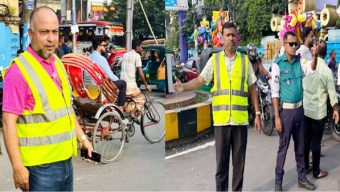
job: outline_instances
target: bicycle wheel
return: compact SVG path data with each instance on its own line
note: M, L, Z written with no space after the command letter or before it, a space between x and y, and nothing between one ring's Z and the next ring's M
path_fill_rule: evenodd
M124 125L120 116L117 112L113 111L111 112L107 112L100 116L94 128L93 133L92 141L93 145L95 151L101 154L101 162L106 163L112 162L112 161L116 160L122 151L124 145L125 139L125 130Z
M151 143L156 143L162 140L165 134L165 129L164 131L165 124L164 117L165 111L165 107L163 103L159 101L153 99L145 105L144 113L141 117L141 130L144 137Z

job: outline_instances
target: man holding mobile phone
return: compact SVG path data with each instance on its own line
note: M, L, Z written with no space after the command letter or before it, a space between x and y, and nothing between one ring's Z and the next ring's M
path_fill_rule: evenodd
M81 147L87 149L90 158L93 149L77 121L72 105L71 96L72 91L68 81L67 75L62 63L54 53L58 45L59 25L57 16L52 8L44 6L33 10L30 17L31 22L29 32L31 43L25 52L11 62L8 68L3 71L4 81L3 106L3 128L5 145L13 168L13 175L15 187L25 191L73 191L73 171L71 157L77 155L77 137Z

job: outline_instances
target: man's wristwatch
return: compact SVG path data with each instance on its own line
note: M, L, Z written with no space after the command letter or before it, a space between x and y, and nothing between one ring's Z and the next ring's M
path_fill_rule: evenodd
M85 141L85 140L89 140L88 139L86 135L82 135L82 136L78 138L78 141L81 143Z
M261 115L261 113L262 112L258 111L254 114L259 115Z

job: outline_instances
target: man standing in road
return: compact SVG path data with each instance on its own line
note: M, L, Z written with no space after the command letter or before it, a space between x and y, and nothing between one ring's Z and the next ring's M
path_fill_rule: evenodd
M183 84L177 79L174 88L176 92L181 92L195 90L201 86L209 83L214 79L214 85L211 90L213 96L212 101L213 116L215 136L217 170L215 175L217 191L224 191L228 190L229 167L230 149L232 152L232 160L233 170L232 191L241 191L243 184L243 176L245 163L247 139L248 115L248 94L250 93L256 111L255 128L259 133L261 124L258 100L254 84L257 81L251 65L248 61L248 57L240 53L236 52L237 44L237 29L233 22L226 22L222 28L222 35L224 50L213 55L208 61L200 76L188 82Z
M294 140L295 158L297 163L298 179L298 186L311 190L315 190L315 186L307 180L306 175L304 157L304 142L305 136L304 113L302 105L303 94L302 81L303 76L311 74L316 67L316 62L313 60L311 64L301 64L299 56L295 55L296 50L298 46L298 40L296 34L292 32L287 32L284 36L284 42L285 54L274 60L272 66L272 94L275 116L275 127L280 136L275 173L276 176L275 181L275 191L282 191L282 182L284 173L283 169L291 137L292 135Z
M317 59L317 63L316 71L312 75L306 76L303 80L303 90L304 88L303 97L304 111L306 127L305 159L305 162L307 173L313 169L313 176L317 179L325 177L328 175L328 172L320 169L321 140L322 138L325 122L325 118L327 114L327 99L329 95L331 105L334 109L333 116L336 124L339 120L338 107L338 102L336 94L332 71L328 67L324 59L326 55L327 51L327 46L325 41L321 40L319 47L319 56ZM309 166L309 154L311 148L312 154L312 169Z
M8 68L4 70L3 121L4 140L9 157L12 164L15 187L25 191L73 191L73 171L71 157L77 155L77 137L82 147L87 149L90 157L93 149L79 125L72 107L71 94L72 91L65 71L61 62L54 53L55 49L58 45L59 24L57 16L51 8L45 6L34 9L30 17L31 23L29 32L31 44L23 54L13 60Z

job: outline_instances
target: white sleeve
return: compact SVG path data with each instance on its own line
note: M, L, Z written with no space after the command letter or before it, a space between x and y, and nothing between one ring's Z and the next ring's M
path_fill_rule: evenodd
M313 74L315 71L316 70L312 70L311 65L312 61L309 61L305 59L300 58L301 68L305 76ZM319 60L319 58L317 62L320 64L321 64Z
M205 66L200 74L201 77L205 80L205 84L208 85L210 85L208 84L212 81L213 77L213 72L212 57L210 57L210 58L207 62Z
M271 86L272 98L279 98L279 94L280 86L279 82L280 78L280 71L279 66L275 63L273 61L271 71Z
M142 66L141 58L139 54L136 54L135 57L136 61L135 64L137 68L139 67L143 67Z

